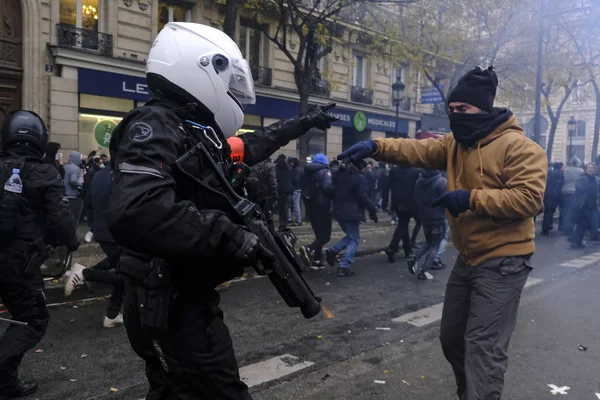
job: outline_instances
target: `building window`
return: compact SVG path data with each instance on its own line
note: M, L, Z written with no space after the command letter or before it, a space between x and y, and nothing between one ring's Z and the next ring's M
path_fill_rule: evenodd
M394 83L400 81L404 83L405 83L405 79L404 72L405 72L403 67L397 67L394 72L394 76L392 77L393 81L392 83Z
M359 54L354 54L353 81L353 86L362 88L366 86L367 82L366 75L366 56Z
M240 23L240 30L239 47L244 57L250 65L257 66L264 66L264 36L260 30L256 29L251 21L241 20Z
M580 137L584 138L586 135L586 121L580 120L578 121L577 122L577 130L576 137Z
M75 27L98 32L99 28L100 12L100 0L60 0L59 10L60 16L60 23L75 26Z
M159 17L158 26L158 31L162 30L165 25L170 22L191 22L191 8L179 5L166 1L159 1L158 6L158 13Z

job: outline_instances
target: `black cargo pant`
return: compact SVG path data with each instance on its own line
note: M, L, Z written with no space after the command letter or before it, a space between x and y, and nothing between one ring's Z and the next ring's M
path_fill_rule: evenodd
M7 392L18 383L18 369L25 353L36 345L44 335L49 321L49 316L45 302L43 278L39 267L32 271L25 271L25 265L30 249L30 245L26 243L16 243L11 245L10 249L0 251L0 299L14 320L28 323L27 326L9 324L5 333L0 339L0 394ZM0 314L0 316L7 318L8 314Z
M315 240L306 247L310 249L310 251L314 251L314 260L320 262L322 258L322 252L323 246L329 242L331 238L332 226L332 214L329 205L324 205L318 204L310 205L305 203L306 211L313 231L315 235Z
M206 301L198 302L185 301L180 297L174 300L170 312L168 332L159 334L150 332L141 326L136 289L126 278L126 297L124 309L124 319L129 339L133 349L146 363L146 374L150 387L146 400L252 400L247 387L240 379L229 330L223 321L223 314L218 305L220 299L218 293L213 290Z
M113 319L120 314L125 294L125 285L123 276L116 273L116 268L122 252L122 248L118 244L111 242L100 241L99 245L106 255L104 259L92 267L83 270L83 274L86 281L97 282L113 285L113 288L106 314L108 318Z
M407 257L413 253L412 245L415 241L421 226L419 221L414 217L412 212L404 210L397 210L396 213L398 218L397 225L392 237L389 247L396 254L399 250L400 239L402 241L403 251ZM410 218L415 218L416 222L416 225L411 235L409 231Z
M288 225L288 213L289 209L292 199L292 194L279 194L278 204L279 218L279 230L285 230Z
M542 226L542 232L547 234L551 230L553 229L554 215L558 207L559 199L557 198L548 198L544 200L544 212Z
M511 257L492 259L475 266L468 266L459 255L447 284L442 316L440 337L444 355L453 368L460 400L496 400L501 398L508 357L507 351L510 339L516 324L518 307L522 290L531 269L528 257Z

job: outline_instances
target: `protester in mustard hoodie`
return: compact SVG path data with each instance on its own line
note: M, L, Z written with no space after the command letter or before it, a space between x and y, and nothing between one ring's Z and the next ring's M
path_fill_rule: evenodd
M444 354L454 370L459 400L484 400L500 399L508 360L507 350L510 338L515 327L520 296L530 270L530 258L535 250L535 227L533 218L542 208L547 172L547 161L545 153L537 144L527 138L510 110L493 107L498 81L492 67L485 69L477 67L462 77L448 98L449 117L452 134L438 139L378 139L357 143L341 154L339 158L359 159L371 157L379 161L401 165L446 170L448 174L448 192L435 201L446 208L453 241L460 253L447 284L441 324L440 338Z

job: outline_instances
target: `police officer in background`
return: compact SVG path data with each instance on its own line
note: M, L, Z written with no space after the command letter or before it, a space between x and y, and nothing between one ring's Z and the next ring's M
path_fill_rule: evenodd
M18 379L18 368L25 353L39 342L45 333L49 320L43 291L44 285L40 269L42 262L39 249L43 249L45 244L66 245L69 251L75 251L79 246L69 202L65 195L64 184L56 167L42 162L48 138L46 126L38 115L29 111L15 111L7 116L0 131L0 147L0 217L0 300L5 306L14 320L0 339L0 400L16 398L34 393L38 386L35 381L23 382Z
M313 107L307 114L236 137L235 133L243 124L243 103L255 103L252 74L238 47L225 33L207 26L193 23L169 23L158 35L149 54L146 72L147 81L155 99L128 113L113 133L109 151L114 172L111 203L106 212L109 228L117 242L126 248L118 268L126 277L125 325L132 347L146 363L146 372L150 385L147 399L251 399L247 387L240 379L229 332L224 322L216 286L243 274L243 268L271 255L258 241L256 236L230 220L223 200L207 189L201 187L190 175L203 179L213 170L199 158L191 157L183 165L176 161L194 147L196 133L213 142L212 151L252 165L268 158L278 149L312 128L327 129L335 119L326 112L330 107ZM150 282L164 282L170 274L168 287L162 292L154 290ZM153 294L161 294L163 302L154 302ZM168 319L160 311L168 308ZM139 271L149 271L147 277ZM151 308L149 302L158 304Z

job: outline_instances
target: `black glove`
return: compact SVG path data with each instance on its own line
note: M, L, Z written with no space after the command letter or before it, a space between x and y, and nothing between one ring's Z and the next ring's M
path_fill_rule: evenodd
M330 103L324 106L313 105L303 117L302 117L305 122L307 129L313 128L317 128L321 130L325 130L331 128L331 123L339 120L327 112L337 105L334 103Z
M369 213L369 217L373 222L378 223L378 217L376 212L374 211L370 211Z
M68 246L67 247L68 252L76 252L80 246L80 242L79 241L75 242L75 243Z
M257 236L251 232L234 223L224 216L219 217L218 222L223 230L224 236L224 251L226 255L230 255L246 264L252 264L260 261L265 265L269 265L276 260L275 256L261 244Z
M470 191L464 190L456 190L444 194L434 201L432 204L433 207L441 206L445 207L452 216L456 218L462 213L470 209Z

